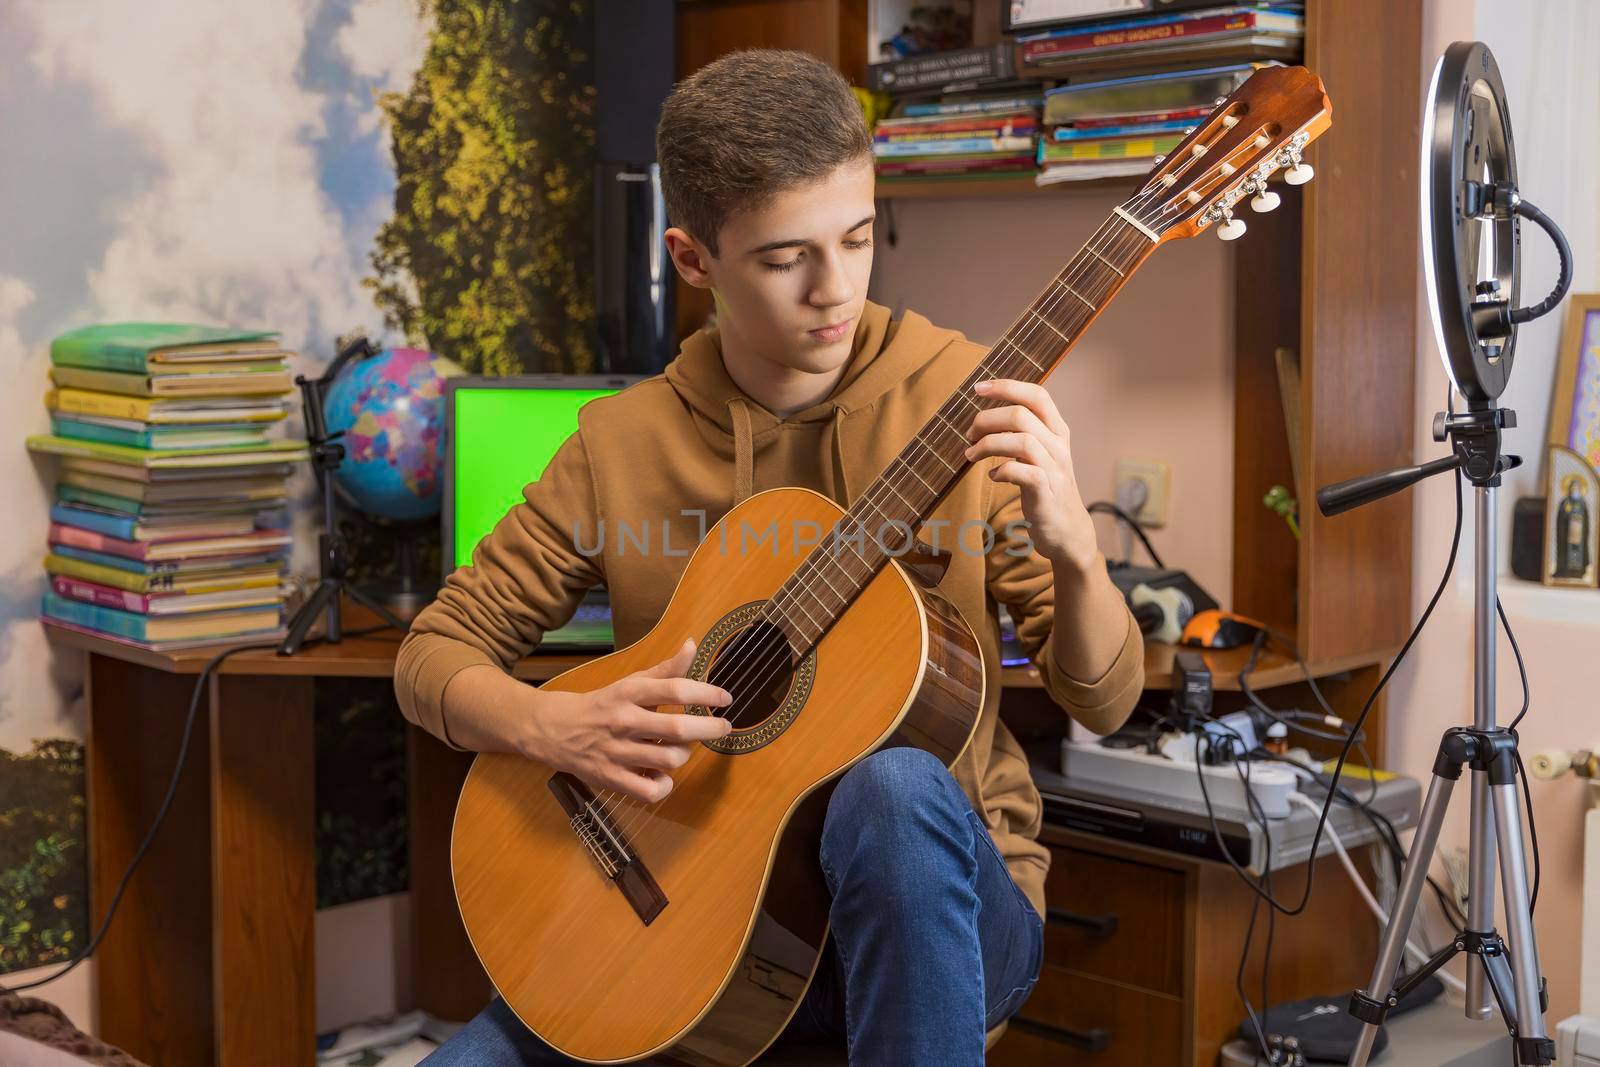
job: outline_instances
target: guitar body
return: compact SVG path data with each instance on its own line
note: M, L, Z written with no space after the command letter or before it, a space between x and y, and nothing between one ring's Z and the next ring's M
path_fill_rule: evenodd
M817 860L822 819L833 784L852 765L883 746L916 745L952 765L971 739L986 685L980 649L970 626L909 567L893 561L877 573L796 670L783 666L755 713L734 717L736 730L722 741L702 744L674 775L674 790L657 806L589 794L580 784L534 762L506 754L479 754L465 782L453 825L452 864L457 899L471 943L499 992L524 1024L563 1054L591 1062L633 1061L722 1067L749 1063L780 1035L814 976L826 935L829 897ZM756 659L748 641L754 614L815 547L789 531L832 528L845 512L823 495L793 487L755 494L730 511L697 547L659 623L638 642L549 680L543 689L589 692L670 657L688 635L700 643L690 676L716 681L718 657ZM756 541L771 526L784 535Z

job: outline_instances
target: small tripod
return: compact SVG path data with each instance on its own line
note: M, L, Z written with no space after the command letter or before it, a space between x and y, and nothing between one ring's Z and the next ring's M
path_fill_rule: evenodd
M1486 401L1469 401L1467 412L1435 415L1434 439L1454 444L1451 457L1343 482L1318 492L1319 505L1325 515L1337 514L1434 474L1459 470L1475 487L1475 704L1473 726L1450 728L1442 736L1412 847L1368 987L1354 993L1349 1011L1364 1024L1349 1064L1365 1067L1379 1026L1399 999L1462 951L1471 954L1482 966L1467 969L1467 1010L1470 1018L1488 1018L1491 994L1512 1035L1520 1064L1551 1064L1556 1050L1545 1029L1546 992L1534 937L1523 845L1523 819L1516 779L1520 767L1516 735L1495 724L1495 671L1497 606L1496 495L1503 472L1521 464L1517 456L1501 455L1501 430L1516 427L1515 413ZM1436 846L1451 794L1465 767L1472 770L1467 929L1397 986L1393 983ZM1494 876L1497 845L1510 943L1494 929Z
M305 424L315 472L323 494L324 531L319 538L319 579L316 587L296 614L277 653L286 656L297 654L319 613L326 609L325 641L336 644L342 640L341 598L344 594L369 609L404 634L410 627L377 601L362 592L347 579L348 557L345 542L337 527L334 475L346 454L338 440L344 431L329 435L324 415L324 391L350 361L369 358L377 352L363 335L342 343L334 360L318 379L297 375L294 382L301 388Z

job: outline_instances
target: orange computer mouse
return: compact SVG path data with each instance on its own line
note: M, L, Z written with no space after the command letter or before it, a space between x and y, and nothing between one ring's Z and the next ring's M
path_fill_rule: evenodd
M1196 613L1185 626L1179 639L1179 645L1212 649L1224 649L1250 645L1265 628L1262 623L1244 616L1218 609L1211 609Z

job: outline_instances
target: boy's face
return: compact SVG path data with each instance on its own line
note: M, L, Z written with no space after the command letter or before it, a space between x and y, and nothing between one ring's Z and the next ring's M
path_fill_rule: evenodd
M714 291L725 359L765 359L799 371L824 374L846 363L866 297L873 256L871 243L874 208L874 170L870 157L840 166L827 177L781 192L768 205L729 216L718 236L720 255L712 257L705 247L681 229L671 227L665 235L677 269L690 284Z

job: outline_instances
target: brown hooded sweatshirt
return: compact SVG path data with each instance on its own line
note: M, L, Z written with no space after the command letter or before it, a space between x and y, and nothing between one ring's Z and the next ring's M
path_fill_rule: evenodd
M398 654L394 685L404 716L454 747L443 708L445 688L458 670L481 663L507 670L549 631L571 619L586 589L602 583L610 592L616 647L631 645L658 623L697 542L729 509L752 493L785 486L807 486L849 508L987 353L985 348L912 312L892 321L888 308L868 301L860 318L847 369L829 398L786 418L776 417L740 391L726 371L714 328L689 336L665 372L582 407L576 432L473 553L472 563L452 573L435 602L418 615ZM1122 649L1101 678L1085 681L1066 675L1050 652L1055 592L1051 565L1014 536L1022 519L1019 488L986 476L1003 459L974 462L918 532L923 541L953 553L939 589L976 632L990 679L1000 672L997 602L1009 605L1021 646L1038 667L1049 695L1076 719L1099 734L1123 723L1143 687L1143 640L1130 611L1102 619L1066 613L1076 636L1092 626L1123 632ZM1042 806L1019 744L998 717L1000 687L991 681L973 741L952 772L987 825L1013 877L1042 916L1048 853L1037 841ZM995 535L990 551L972 520L986 520Z

